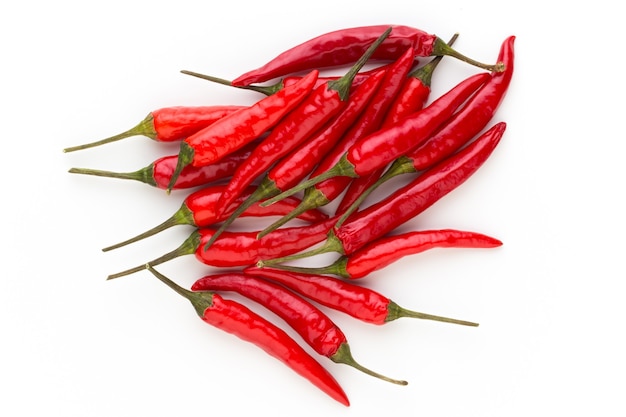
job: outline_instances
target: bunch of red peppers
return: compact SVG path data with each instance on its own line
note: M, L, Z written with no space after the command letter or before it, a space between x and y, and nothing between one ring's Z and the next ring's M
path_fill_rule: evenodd
M161 224L137 236L103 249L113 250L177 225L191 225L194 230L178 247L153 260L109 276L109 280L146 270L190 301L202 320L261 347L339 402L349 406L348 396L324 364L300 345L303 341L317 354L394 384L405 385L407 381L394 379L364 367L353 358L345 334L319 306L331 308L368 323L380 325L404 316L470 326L477 323L408 310L357 281L401 258L435 248L494 248L503 244L497 239L477 232L448 229L396 232L397 228L424 211L469 178L491 155L505 132L505 122L491 122L508 89L514 69L514 35L504 40L493 64L483 64L454 50L456 35L447 41L418 29L400 25L346 28L320 35L283 52L259 68L247 72L230 81L189 71L183 73L233 87L259 92L259 100L249 106L228 104L199 107L178 106L154 110L134 128L108 139L64 149L67 153L101 145L139 134L161 143L181 143L177 155L166 155L138 171L122 173L73 167L69 172L140 181L160 189L189 191L178 210ZM155 266L182 255L191 255L212 269L187 289L156 271ZM430 97L432 77L436 68L444 58L476 67L476 72L437 98ZM227 298L232 291L277 314L284 322L277 325L242 303ZM366 199L382 184L403 173L409 180L376 202ZM265 229L244 232L230 227L241 217L268 219ZM329 265L302 267L296 260L335 251L338 259ZM302 340L296 341L280 325L292 328ZM343 67L343 75L324 75Z

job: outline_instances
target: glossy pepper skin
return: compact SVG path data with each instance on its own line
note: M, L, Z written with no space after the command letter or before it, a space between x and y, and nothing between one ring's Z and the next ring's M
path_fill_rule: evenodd
M402 317L416 318L472 326L477 326L476 323L417 312L405 309L381 294L366 287L353 284L343 280L324 275L282 270L274 268L265 268L249 267L243 270L245 274L256 276L276 282L320 304L351 316L366 323L381 325Z
M351 355L349 346L346 337L339 327L324 313L308 301L281 285L249 275L238 273L226 273L206 276L196 281L192 287L192 291L234 291L264 306L287 322L317 353L330 359L334 362L346 364L377 378L400 385L407 385L406 381L394 380L374 372L358 364Z
M218 294L209 292L193 292L183 288L155 270L150 266L146 266L156 277L175 291L190 301L199 317L206 323L259 347L269 354L312 383L332 398L346 406L350 405L347 395L333 376L310 355L292 338L283 330L242 304L232 300L225 299Z

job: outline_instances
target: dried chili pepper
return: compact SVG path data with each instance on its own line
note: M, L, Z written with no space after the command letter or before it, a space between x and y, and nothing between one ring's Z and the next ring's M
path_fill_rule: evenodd
M284 265L275 265L275 267L289 271L316 274L332 274L348 279L358 279L366 277L371 273L383 268L408 255L412 255L436 248L491 248L501 246L503 242L492 237L479 233L450 229L416 231L390 236L385 236L368 243L349 255L343 255L330 265L322 267L300 267ZM263 267L263 260L258 266Z
M333 224L336 222L336 218L330 218L321 222L309 225L284 228L262 239L257 239L258 231L248 232L224 232L207 250L203 248L216 230L211 228L201 228L196 230L177 248L149 262L153 267L181 256L193 255L203 264L218 267L239 267L253 265L263 259L270 259L290 255L301 251L324 240ZM145 264L114 274L109 275L107 279L113 279L128 275L143 270Z
M188 225L198 227L207 227L225 220L234 209L232 206L228 212L221 214L217 213L216 206L225 187L224 185L216 185L206 187L187 196L177 211L162 223L134 237L103 249L104 252L119 248L156 234L177 225ZM273 206L265 208L257 204L247 208L241 215L245 217L264 217L285 215L295 208L299 203L297 197L289 200L284 200L273 209ZM314 223L326 220L329 216L318 210L311 210L298 217L303 220ZM256 187L250 186L234 203L241 204L247 197L253 193Z
M182 141L178 157L178 163L167 190L172 188L181 170L189 164L197 167L211 164L251 142L257 139L272 128L287 114L294 108L311 92L320 71L313 70L300 81L273 94L260 100L251 106L236 112L222 119Z
M328 252L337 252L343 255L350 255L370 242L383 236L405 222L421 213L468 179L486 161L500 141L506 127L503 121L494 126L465 148L434 166L384 199L351 216L339 227L335 226L329 233L328 237L323 245L310 251L277 259L263 260L264 265L271 265Z
M175 183L172 189L186 189L206 185L232 176L238 166L249 156L257 143L251 143L212 164L200 167L188 166L183 169ZM134 172L116 172L83 168L71 168L68 172L79 174L138 181L160 189L167 189L178 160L178 155L171 155L159 158L149 165Z
M347 28L323 34L290 48L260 67L241 75L232 81L233 85L239 86L266 81L289 74L312 69L338 66L352 63L358 59L369 45L387 28L383 25L374 25L361 27ZM480 63L460 54L438 37L415 28L401 25L393 25L392 33L377 51L373 58L377 59L394 61L405 52L407 48L412 48L414 56L420 57L446 55L454 57L471 64L490 71L501 69L499 65L488 65Z
M248 159L239 166L222 194L217 209L218 213L224 212L238 195L244 189L281 158L286 155L307 139L346 106L354 77L366 63L379 46L390 34L392 28L387 28L368 48L365 52L346 74L337 80L331 81L316 88L298 106L285 116L266 138L257 146Z
M406 381L393 379L372 371L357 363L353 357L346 336L341 330L326 314L309 302L293 292L278 284L249 275L238 273L223 273L219 274L208 275L196 281L190 288L194 291L233 291L262 305L283 319L320 355L327 357L336 363L348 365L367 374L388 382L400 385L407 385Z
M172 142L181 140L212 124L218 120L243 108L243 106L228 105L224 106L205 106L191 107L179 106L162 108L151 112L138 124L127 131L105 139L86 144L65 148L63 152L71 152L90 148L117 141L129 137L142 135L159 142Z
M190 302L201 319L214 327L232 334L247 342L252 343L282 362L297 373L308 380L332 398L346 406L350 405L347 395L333 376L316 360L310 355L292 338L283 330L242 304L235 301L222 298L219 294L208 292L193 292L181 287L157 271L151 266L147 264L146 268L161 281Z
M364 286L353 284L340 279L324 275L290 271L269 267L260 268L256 267L249 267L244 269L245 274L257 276L277 282L306 297L325 306L344 313L367 323L379 325L404 317L422 319L476 327L477 323L418 312L405 309L381 294Z

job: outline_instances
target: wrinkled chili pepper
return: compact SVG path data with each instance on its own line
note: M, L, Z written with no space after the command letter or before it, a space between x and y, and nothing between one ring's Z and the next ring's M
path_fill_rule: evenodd
M293 73L312 69L339 66L352 63L358 59L366 49L387 27L383 25L375 25L359 27L347 28L323 34L288 49L260 67L241 75L232 81L233 85L239 86L266 81ZM391 34L374 55L373 59L395 61L409 48L413 49L412 55L420 57L446 55L452 56L461 60L489 71L500 70L500 65L488 65L480 63L460 54L438 37L415 28L401 25L393 25Z
M178 156L178 163L167 190L172 188L181 170L189 164L197 167L211 164L251 142L257 139L272 128L310 93L318 77L319 71L313 70L300 81L273 94L260 100L251 106L238 111L218 121L183 140Z
M300 267L284 265L278 265L274 267L290 271L317 274L332 274L348 279L358 279L363 278L375 271L379 270L408 255L412 255L436 248L491 248L501 246L502 241L483 234L473 232L450 229L436 230L414 231L391 236L385 236L368 243L349 255L343 255L330 265L323 267ZM262 260L258 266L263 267Z
M196 227L207 227L225 220L234 209L234 206L226 213L218 214L215 208L224 189L225 185L216 185L206 187L192 193L186 197L178 210L162 223L134 237L103 249L105 252L122 247L153 235L177 225L188 225ZM288 201L284 199L284 204L279 204L265 208L257 204L249 207L240 215L246 217L264 217L285 215L298 206L299 200L295 198ZM322 221L328 218L326 214L318 210L311 210L298 217L303 220L314 223ZM251 185L234 203L241 204L256 188Z
M263 259L270 259L290 255L301 251L324 240L333 224L336 222L336 218L330 218L321 222L309 225L284 228L262 239L257 239L258 231L248 232L224 232L207 250L203 248L216 230L211 228L201 228L196 230L177 248L149 262L153 267L181 256L193 255L202 263L210 266L221 267L239 267L253 265ZM109 275L107 279L113 279L128 275L143 270L145 264L114 274Z
M269 267L260 268L256 267L249 267L244 269L245 274L257 276L277 282L306 297L327 307L344 313L364 322L379 325L404 317L429 320L476 327L477 323L418 312L405 309L381 294L364 286L358 285L336 278L324 275L290 271Z
M186 166L181 172L172 189L186 189L206 185L232 176L238 166L249 156L257 143L251 143L212 164L200 167ZM160 189L167 189L178 161L178 155L171 155L159 158L149 165L134 172L116 172L83 168L71 168L68 172L73 173L138 181Z
M331 81L316 88L274 128L270 134L257 146L248 159L239 166L227 186L218 204L217 213L223 213L240 193L244 189L281 158L293 150L346 106L354 77L366 63L379 46L389 35L392 28L388 28L373 42L359 59L344 76L337 80Z
M413 60L413 56L409 49L390 67L375 94L355 123L346 133L336 146L319 163L311 175L314 179L335 165L349 148L362 137L367 135L378 129L384 118L386 112L398 93L411 67ZM275 222L263 230L258 237L262 237L283 225L302 212L328 204L340 195L350 182L350 177L337 176L320 182L306 190L300 206L291 213ZM275 199L282 198L289 189L261 203L265 204ZM290 190L296 189L294 185Z
M86 144L65 148L63 152L71 152L90 148L117 141L129 137L142 135L159 142L172 142L181 140L212 124L224 117L243 108L243 106L228 105L224 106L208 106L188 107L182 106L162 108L151 112L137 125L127 131L105 139Z
M384 199L351 216L340 227L334 226L323 245L310 251L277 259L263 260L264 265L271 265L329 252L337 252L343 255L350 255L367 244L384 235L422 212L463 183L486 161L500 141L506 127L505 122L500 122L462 150L437 164Z
M359 139L349 148L335 165L315 177L303 182L289 190L269 199L262 204L267 205L331 178L338 177L351 177L356 178L365 176L383 168L393 161L424 141L440 126L445 123L464 102L491 76L487 73L480 73L469 77L462 81L427 107L420 111L404 118L399 122L386 129L379 130Z
M372 371L359 364L353 357L346 336L341 330L326 314L309 302L281 285L249 275L238 273L224 273L205 276L196 281L190 288L194 291L230 291L235 292L260 304L280 317L306 341L317 353L330 359L336 363L348 365L369 375L399 385L407 385L406 381L393 379Z
M214 327L232 334L259 347L269 354L282 362L297 373L308 380L332 398L346 406L350 405L347 395L333 376L316 360L310 355L292 338L284 331L269 321L238 302L222 298L219 294L208 292L193 292L181 287L149 265L145 267L161 281L190 302L201 319Z

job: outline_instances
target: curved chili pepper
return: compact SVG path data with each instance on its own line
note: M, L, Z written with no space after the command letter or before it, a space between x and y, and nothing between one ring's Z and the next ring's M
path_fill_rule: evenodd
M248 232L225 232L205 251L204 247L216 230L211 228L201 228L196 230L177 248L149 262L153 267L181 256L194 255L202 264L218 267L239 267L253 265L263 259L270 259L290 255L301 251L324 240L333 224L336 222L336 218L330 218L321 222L310 225L284 228L271 235L261 239L257 239L258 231ZM143 270L145 264L108 276L109 280L131 274Z
M177 166L168 187L170 191L181 170L189 164L197 167L211 164L251 142L257 139L272 128L311 92L320 71L313 70L299 82L283 89L270 96L263 98L251 106L236 112L201 130L182 141Z
M472 232L449 229L436 230L416 231L390 236L382 237L368 243L349 255L343 255L330 265L323 267L314 267L308 268L283 265L276 265L277 268L289 271L317 274L332 274L348 279L360 279L375 271L379 270L408 255L412 255L436 248L491 248L501 246L502 241L483 234ZM261 260L259 267L263 265Z
M188 107L182 106L162 108L151 112L138 124L127 131L105 139L86 144L65 148L64 152L71 152L90 148L117 141L129 137L142 135L159 142L172 142L180 140L208 126L226 116L243 108L243 106L228 105L224 106L210 106Z
M405 222L421 213L464 182L486 161L500 141L506 127L503 121L494 126L465 148L431 168L384 199L355 214L339 227L335 226L330 232L324 244L316 249L277 259L264 260L263 265L272 265L328 252L337 252L343 255L350 255L367 244L383 236Z
M316 178L338 163L350 147L362 137L371 133L378 129L384 118L386 112L399 91L412 65L413 57L411 50L407 49L405 53L390 67L371 101L355 123L340 141L317 166L311 175L312 178ZM350 182L350 177L337 176L321 182L306 190L300 206L289 215L285 216L263 230L258 237L262 237L283 225L302 212L328 204L340 195ZM261 204L270 204L274 201L284 197L286 193L297 188L293 186L290 190L284 191Z
M289 74L312 69L339 66L352 63L358 59L366 49L388 26L379 25L343 29L326 33L299 44L280 54L262 66L239 76L231 82L237 86L266 81ZM499 70L500 66L482 64L458 53L438 37L415 28L401 25L393 25L391 34L374 55L374 59L395 61L409 48L412 48L412 56L428 56L449 55L471 64L490 71Z
M235 301L222 298L219 294L208 292L193 292L183 288L147 264L146 268L161 281L190 302L198 315L203 321L219 329L232 334L247 342L252 343L282 362L297 373L308 380L332 398L346 406L350 405L347 395L332 375L283 330L245 306Z
M186 189L206 185L232 176L236 169L252 152L257 143L252 143L228 155L215 163L201 167L187 166L182 170L172 189ZM167 189L178 160L178 155L171 155L159 158L149 165L134 172L116 172L83 168L71 168L68 172L73 173L138 181L160 189Z
M269 199L262 204L267 205L336 176L357 178L376 172L424 141L440 126L450 118L461 104L467 100L490 76L488 73L480 73L469 77L462 81L427 107L420 111L404 118L399 122L386 129L382 129L363 137L358 140L348 149L337 163L329 169L289 190Z
M223 213L242 190L249 185L276 162L294 149L345 107L354 77L367 62L376 49L389 35L392 28L388 28L366 51L345 75L339 79L318 87L309 95L275 127L272 131L255 149L247 160L239 166L223 193L217 208L218 213Z
M477 323L418 312L405 309L381 294L364 286L353 284L340 279L324 275L290 271L274 268L247 267L243 272L248 275L253 275L276 282L322 305L344 313L364 322L377 325L382 325L386 323L403 317L429 320L476 327Z
M105 252L122 247L153 235L177 225L189 225L197 227L207 227L225 220L234 210L234 205L225 214L217 214L216 207L226 185L216 185L203 188L187 196L178 210L162 223L134 237L103 249ZM262 207L257 204L249 207L240 215L246 217L264 217L285 215L299 205L299 199L294 198L288 201L284 199L284 204L277 204L267 208ZM318 210L311 210L298 217L303 220L314 223L322 221L328 218L326 214ZM256 187L251 186L235 201L236 205L243 203L254 191Z
M406 381L392 379L370 370L357 363L352 356L346 336L332 320L318 308L298 295L278 284L249 275L238 273L224 273L205 276L196 281L190 288L194 291L233 291L262 305L280 317L294 329L317 353L330 359L336 363L349 365L371 376L399 385L407 385Z

